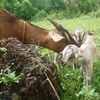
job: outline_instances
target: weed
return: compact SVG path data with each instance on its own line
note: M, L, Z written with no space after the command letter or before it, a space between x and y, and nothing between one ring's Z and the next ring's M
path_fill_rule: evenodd
M17 83L19 83L19 81L21 77L23 74L21 74L17 76L16 75L14 70L12 73L9 65L5 70L1 70L0 74L1 78L0 83L2 82L7 84L8 85L14 82Z
M100 100L100 96L96 91L95 93L95 89L91 88L90 90L86 90L88 89L84 86L81 91L77 94L76 95L76 96L80 96L80 95L84 97L84 100Z
M0 47L0 51L6 52L8 50L4 47Z

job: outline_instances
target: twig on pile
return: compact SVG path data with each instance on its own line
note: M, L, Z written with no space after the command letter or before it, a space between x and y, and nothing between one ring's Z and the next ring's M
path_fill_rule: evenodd
M47 78L46 81L47 79L50 84L54 92L57 97L58 100L60 100L60 99L55 89L48 76L44 71L44 73Z

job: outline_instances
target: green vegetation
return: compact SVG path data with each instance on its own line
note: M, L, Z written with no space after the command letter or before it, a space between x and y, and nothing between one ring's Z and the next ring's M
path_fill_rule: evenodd
M94 64L93 73L92 86L90 90L88 92L87 90L83 85L83 78L82 71L79 70L79 66L78 64L76 70L73 70L72 66L64 66L64 67L58 64L57 63L58 74L59 72L59 77L61 81L61 84L62 90L59 86L60 92L61 90L61 94L60 96L61 100L100 100L100 83L99 85L100 81L100 63L99 59L96 58L93 63ZM59 20L54 20L59 23L67 29L68 29L69 32L71 32L77 28L83 28L84 30L88 30L94 33L94 36L97 43L98 48L100 51L100 27L99 22L100 24L100 18L90 18L90 16L86 16L88 15L84 16L83 16L79 18L77 18L66 20L67 19ZM54 29L54 26L47 20L43 21L33 22L32 23L43 28L50 29ZM52 60L53 60L53 58L54 52L50 50L43 48L39 47L38 50L40 51L37 51L46 57Z
M0 74L1 80L0 78L0 83L3 82L8 85L12 85L10 84L14 82L16 83L19 83L19 81L21 77L23 74L21 74L17 76L16 77L15 71L12 72L10 68L10 66L8 66L5 70L1 70Z
M6 52L8 50L4 47L0 47L0 51Z
M84 15L92 13L93 18L94 16L96 17L100 17L100 0L0 0L0 8L2 8L6 9L10 12L14 14L19 18L26 20L33 20L31 19L37 20L41 20L41 16L44 19L48 17L55 19L72 18L76 18L82 15Z

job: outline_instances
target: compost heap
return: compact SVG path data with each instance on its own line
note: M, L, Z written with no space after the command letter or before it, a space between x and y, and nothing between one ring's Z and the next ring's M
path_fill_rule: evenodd
M6 84L3 82L0 83L0 100L58 100L53 89L54 88L55 88L56 92L59 93L58 88L57 88L59 84L58 76L56 67L53 62L42 56L37 53L36 50L32 50L28 47L22 43L16 38L12 38L4 39L0 40L0 47L4 47L8 50L6 52L2 51L0 51L0 71L2 70L6 70L4 69L8 66L12 67L10 68L12 72L15 71L16 73L16 75L20 75L22 72L23 74L20 80L19 79L19 83L14 83L16 82ZM2 76L2 74L0 74L0 79ZM52 85L51 87L50 83L51 81ZM53 88L52 87L53 85Z

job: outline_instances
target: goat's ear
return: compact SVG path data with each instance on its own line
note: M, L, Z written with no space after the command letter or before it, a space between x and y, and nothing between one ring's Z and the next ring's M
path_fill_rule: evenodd
M62 51L59 53L62 54L64 52Z
M75 56L78 60L82 60L83 59L83 55L79 55L75 54Z
M59 35L60 34L55 33L53 35L52 33L51 39L52 37L53 41L57 42L63 39L64 39L64 37Z
M94 35L95 33L89 31L89 30L84 32L86 33L84 34L89 35Z

